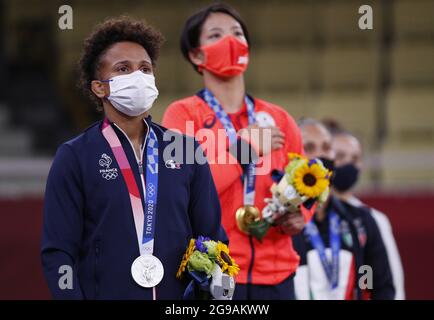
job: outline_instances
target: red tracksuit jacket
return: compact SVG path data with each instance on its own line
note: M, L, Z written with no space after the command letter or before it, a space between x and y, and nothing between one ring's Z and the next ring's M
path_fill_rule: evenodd
M222 210L222 222L229 238L231 255L239 265L241 269L236 279L237 283L248 283L268 285L278 284L294 273L299 264L299 257L293 248L291 237L280 233L276 228L272 227L261 243L255 239L249 240L249 237L237 228L235 217L236 210L243 205L243 193L242 168L228 151L226 147L219 147L216 142L214 155L207 154L212 174L218 192ZM261 211L265 205L264 198L271 197L270 187L273 183L270 173L274 169L282 170L288 164L288 152L303 153L303 146L300 131L294 120L283 108L259 99L254 99L255 113L271 117L277 126L285 133L286 143L282 149L276 150L267 156L271 162L271 167L268 174L256 176L256 187L255 204ZM162 125L168 128L177 129L186 134L194 134L200 143L204 143L195 135L199 129L207 128L213 131L217 137L217 129L225 130L211 109L201 97L200 94L173 102L167 109L164 115ZM248 126L248 117L245 103L243 108L236 113L229 115L236 130ZM232 158L232 163L222 164L214 164L211 158ZM186 121L194 121L194 127L193 132L187 132ZM312 213L305 214L305 222L311 218Z

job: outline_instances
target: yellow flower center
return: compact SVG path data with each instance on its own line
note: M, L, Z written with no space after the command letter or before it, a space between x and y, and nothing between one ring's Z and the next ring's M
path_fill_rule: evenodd
M226 254L226 253L222 251L221 254L221 256L224 262L226 262L230 267L232 264L231 258Z
M303 176L303 183L307 186L311 187L315 185L317 180L315 176L313 174L309 173L308 173Z

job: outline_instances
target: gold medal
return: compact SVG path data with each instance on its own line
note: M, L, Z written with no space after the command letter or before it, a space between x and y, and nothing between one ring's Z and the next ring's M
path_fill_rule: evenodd
M249 234L249 230L248 226L252 223L259 220L260 218L260 213L258 208L254 206L250 205L246 205L244 206L239 208L236 212L236 219L237 225L240 230L241 231L247 234Z

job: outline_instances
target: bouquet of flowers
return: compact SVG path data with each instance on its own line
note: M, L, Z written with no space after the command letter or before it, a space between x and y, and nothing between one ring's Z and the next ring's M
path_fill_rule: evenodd
M278 183L273 184L271 188L272 198L265 198L267 204L262 211L262 217L253 222L248 226L250 234L261 241L271 226L275 224L275 221L284 215L298 211L301 205L307 205L311 206L323 203L326 201L329 194L329 185L332 172L326 169L320 159L309 159L298 154L289 153L289 163L285 168L285 172Z
M240 269L230 255L227 245L219 241L214 241L207 237L199 236L198 239L191 239L184 255L176 276L180 280L186 272L192 279L184 294L184 299L195 299L197 298L207 300L211 299L222 300L231 300L235 287L235 283L234 278Z

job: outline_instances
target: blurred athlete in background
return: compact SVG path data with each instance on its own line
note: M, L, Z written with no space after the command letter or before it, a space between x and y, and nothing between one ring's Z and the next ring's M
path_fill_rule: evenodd
M341 128L335 121L324 121L332 134L332 148L336 154L335 163L335 173L333 183L334 194L343 201L357 207L367 206L354 196L353 190L358 181L359 176L362 169L362 147L360 142L355 136ZM402 263L390 222L385 214L373 208L370 208L371 213L377 224L387 251L396 293L395 300L405 300L404 277Z
M386 251L377 225L368 208L353 206L340 200L331 193L327 202L315 212L313 219L306 226L302 233L293 237L295 247L301 258L301 263L295 277L295 289L297 299L331 300L376 299L393 299L395 294L391 273ZM332 136L325 126L317 120L311 119L305 119L300 122L306 156L310 158L320 158L328 169L334 170L335 152L332 147ZM367 280L361 277L367 275Z

